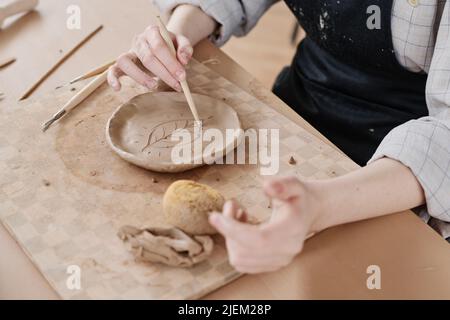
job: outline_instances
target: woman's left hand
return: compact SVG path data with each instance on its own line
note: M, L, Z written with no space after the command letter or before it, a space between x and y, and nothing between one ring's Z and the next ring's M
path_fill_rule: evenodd
M231 265L239 272L252 274L275 271L290 264L295 257L302 251L305 241L310 234L314 232L314 225L320 211L320 202L308 185L293 177L275 179L266 183L263 190L272 201L273 213L271 220L261 225L252 225L238 221L242 212L238 205L232 201L225 204L223 214L213 214L210 218L210 223L225 237Z

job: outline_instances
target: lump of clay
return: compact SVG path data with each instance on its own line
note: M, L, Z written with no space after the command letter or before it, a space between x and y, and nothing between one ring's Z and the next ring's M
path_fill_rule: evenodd
M182 180L172 184L167 191L164 197L163 203L164 213L168 224L180 229L189 234L194 235L212 235L218 232L209 224L209 215L213 212L221 212L226 201L220 193L208 186L191 181Z
M120 231L118 237L128 245L129 249L134 255L137 261L159 263L174 267L180 267L187 268L192 267L208 258L213 251L214 243L211 237L207 236L197 236L191 237L182 231L176 228L168 229L160 229L156 228L143 230L125 225Z

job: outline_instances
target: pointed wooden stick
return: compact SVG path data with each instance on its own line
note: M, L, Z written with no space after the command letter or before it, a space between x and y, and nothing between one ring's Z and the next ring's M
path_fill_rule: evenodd
M91 78L100 74L109 69L109 67L113 65L116 61L114 60L104 65L97 67L94 69L90 71L85 74L78 77L72 80L69 84L73 84L79 81Z
M187 101L195 120L200 123L200 120L196 106L189 87L187 81L185 80L180 82L184 93L186 97ZM158 22L161 33L161 35L169 47L169 48L174 56L176 57L177 53L172 40L167 29L159 16L156 17L156 18Z
M0 59L0 69L6 67L10 65L16 61L16 58L11 57L11 58L4 59Z
M100 31L103 29L103 25L102 25L98 27L88 35L79 43L67 53L59 60L56 63L53 67L49 70L34 84L33 84L31 88L27 90L27 92L21 97L19 101L21 101L28 98L46 79L55 71L71 56L81 47Z

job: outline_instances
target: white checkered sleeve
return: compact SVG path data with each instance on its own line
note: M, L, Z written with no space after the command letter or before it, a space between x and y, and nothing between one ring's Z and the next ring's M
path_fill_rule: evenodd
M430 113L430 117L414 120L394 129L384 140L378 149L370 163L385 156L398 160L410 168L419 180L426 194L428 213L435 218L445 222L450 222L450 31L450 2L446 2L441 19L434 52L431 63L427 85L427 102Z
M262 15L266 12L268 8L279 0L152 0L154 4L158 7L163 14L169 14L177 6L181 4L190 4L199 7L207 14L216 20L221 25L215 34L211 36L211 40L218 46L222 45L229 40L232 35L238 36L242 36L248 33L256 24Z
M450 121L446 121L432 117L428 117L417 120L411 121L393 130L384 140L378 149L370 162L386 157L398 160L411 169L418 179L422 186L425 192L427 201L428 213L432 216L443 221L450 222L450 129Z

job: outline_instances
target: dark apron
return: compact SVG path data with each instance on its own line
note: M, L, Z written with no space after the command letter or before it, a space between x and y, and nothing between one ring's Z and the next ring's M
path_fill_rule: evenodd
M357 163L364 166L371 157L385 136L394 128L408 121L429 115L425 98L426 74L410 72L400 65L394 53L391 30L391 16L393 1L377 0L285 0L307 33L307 37L301 43L291 66L283 70L276 82L272 91L329 139ZM381 10L381 29L368 30L367 20L370 16L367 12L367 8L372 5L377 5Z

